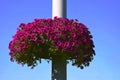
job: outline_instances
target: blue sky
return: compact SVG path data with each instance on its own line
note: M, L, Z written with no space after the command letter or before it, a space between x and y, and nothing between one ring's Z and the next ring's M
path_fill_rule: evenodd
M82 70L78 68L71 65L71 63L67 65L67 79L70 80L119 80L120 78L120 0L68 0L67 3L67 18L72 19L77 19L88 27L91 32L92 33L95 46L96 55L91 63L89 67L87 67ZM0 36L1 34L0 41L0 47L1 51L0 56L0 80L51 80L51 63L48 64L45 60L42 60L42 64L40 64L36 67L33 69L28 68L30 67L18 65L15 61L14 63L9 60L10 59L8 46L10 41L15 33L18 26L21 22L22 22L26 23L31 22L36 18L51 18L52 16L52 0L0 0Z

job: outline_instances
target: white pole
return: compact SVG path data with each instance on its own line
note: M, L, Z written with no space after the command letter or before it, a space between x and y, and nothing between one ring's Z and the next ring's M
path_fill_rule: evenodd
M54 16L61 17L65 17L63 18L67 17L66 12L66 7L67 9L66 4L66 0L52 0L52 18L56 17Z

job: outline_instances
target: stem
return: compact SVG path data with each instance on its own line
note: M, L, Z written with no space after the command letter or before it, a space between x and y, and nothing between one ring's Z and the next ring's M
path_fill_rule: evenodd
M66 58L65 60L62 56L58 55L56 57L55 55L53 59L52 60L52 80L67 80L66 75Z

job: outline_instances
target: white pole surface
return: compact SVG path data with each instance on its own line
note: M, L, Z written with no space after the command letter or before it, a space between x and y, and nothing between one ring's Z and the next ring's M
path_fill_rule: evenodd
M66 12L66 0L52 0L52 18L56 17L54 16L66 18L67 17Z

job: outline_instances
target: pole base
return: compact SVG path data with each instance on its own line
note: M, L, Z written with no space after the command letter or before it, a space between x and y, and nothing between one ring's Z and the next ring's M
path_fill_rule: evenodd
M52 60L52 80L67 80L66 75L66 66L67 68L66 63L67 65L66 59L63 58L65 57L58 55L57 55L53 57Z

